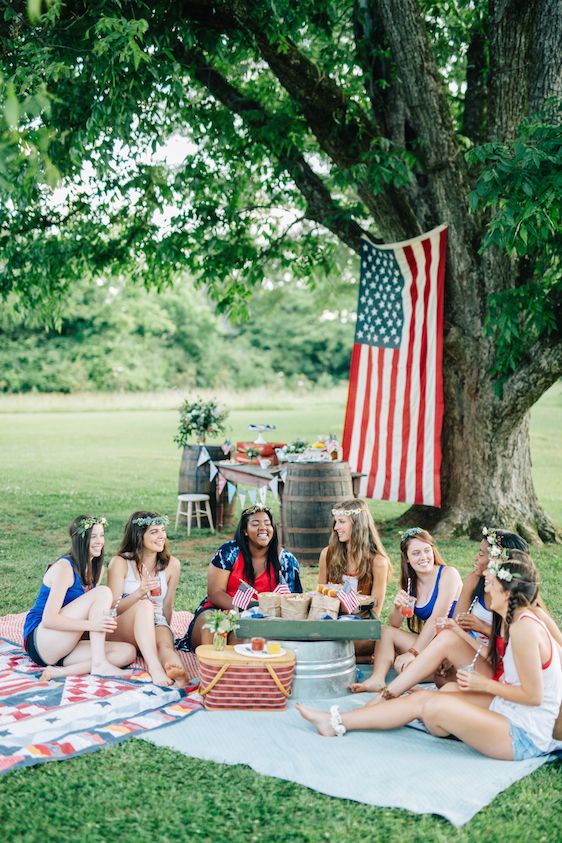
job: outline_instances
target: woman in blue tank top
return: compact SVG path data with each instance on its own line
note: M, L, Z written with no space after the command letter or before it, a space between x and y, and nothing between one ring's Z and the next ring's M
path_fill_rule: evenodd
M364 683L352 685L352 691L378 691L386 687L386 676L392 665L399 674L428 646L435 634L435 618L442 616L453 616L456 603L462 588L462 582L459 572L454 568L445 564L430 533L418 527L403 532L400 546L401 556L401 577L400 588L395 597L393 608L389 616L389 625L382 628L380 640L376 643L373 675ZM407 629L402 629L403 619L407 619ZM415 599L413 611L408 598Z
M75 519L70 526L71 550L49 566L44 576L36 602L27 615L24 626L24 647L29 656L40 666L46 668L41 679L48 680L63 676L85 674L122 675L120 668L135 660L135 648L123 642L106 643L106 635L116 629L116 618L110 614L113 598L109 588L99 585L103 572L104 526L106 522L105 518L83 515ZM89 633L89 640L82 640L84 633Z

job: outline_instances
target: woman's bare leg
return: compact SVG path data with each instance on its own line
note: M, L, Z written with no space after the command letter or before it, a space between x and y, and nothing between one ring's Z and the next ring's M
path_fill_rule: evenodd
M439 692L421 691L421 692L393 700L386 701L376 707L368 706L346 712L341 713L342 722L347 731L360 730L386 730L403 726L415 719L420 717L427 697ZM313 709L297 704L296 708L303 717L313 724L322 736L335 736L335 731L330 723L330 713Z
M69 656L65 658L63 665L59 666L54 665L46 667L41 674L40 681L44 681L76 675L82 675L91 673L91 649L88 641L81 641ZM118 667L123 667L131 663L136 658L136 651L133 646L124 642L108 642L106 646L106 655L109 662Z
M364 682L351 684L350 688L354 693L361 692L378 692L385 684L387 674L393 664L397 653L405 653L410 647L414 647L418 636L408 631L389 626L382 626L381 631L381 638L375 643L374 664L373 674Z
M433 675L446 658L456 668L464 664L471 663L475 655L474 649L453 632L445 629L431 641L428 645L405 670L389 683L388 690L397 696L412 688L417 683L426 680ZM491 665L480 655L476 660L474 667L478 672L490 677L493 672Z
M35 638L37 649L45 662L54 664L62 658L68 663L69 658L73 661L85 661L85 655L82 648L80 657L72 658L73 651L81 644L82 631L65 631L46 628L42 622L35 632ZM66 617L78 620L99 618L109 611L113 599L112 592L105 586L99 586L92 589L61 608L60 613ZM106 654L106 632L90 632L89 646L90 650L91 668L89 672L102 675L121 675L122 671L109 661Z
M166 674L178 687L182 687L186 685L188 681L187 673L178 653L174 647L173 634L169 628L165 626L157 626L155 630L157 651L160 662Z
M453 735L483 754L501 760L513 760L513 750L508 719L498 713L490 711L488 707L492 699L490 695L470 695L471 699L461 691L457 694L436 692L424 701L421 717L431 734L441 737ZM415 698L418 694L410 695ZM384 705L376 708L383 709Z
M146 663L153 682L158 685L168 686L172 684L173 680L167 676L160 662L157 651L153 604L147 598L138 601L124 612L118 615L118 622L116 631L110 637L110 641L124 641L134 645L139 649Z

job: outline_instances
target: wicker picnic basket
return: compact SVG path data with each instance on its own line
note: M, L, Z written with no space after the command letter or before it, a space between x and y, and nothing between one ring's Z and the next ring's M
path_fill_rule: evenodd
M201 681L199 692L204 697L204 705L207 710L224 709L276 710L284 709L290 696L295 668L295 653L290 649L280 656L264 658L238 654L232 646L228 646L222 651L217 651L210 645L200 645L196 651Z

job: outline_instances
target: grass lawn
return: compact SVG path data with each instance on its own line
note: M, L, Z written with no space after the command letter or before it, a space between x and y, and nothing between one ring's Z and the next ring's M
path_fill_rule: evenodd
M505 792L462 829L456 830L442 819L333 799L290 783L260 776L243 766L229 767L192 759L136 740L61 764L46 764L1 777L0 826L5 841L151 841L285 841L423 841L465 841L469 843L559 840L559 808L562 796L561 764L549 764ZM0 398L0 440L2 447L0 493L0 614L27 610L34 599L46 564L66 548L66 527L78 512L104 513L108 518L107 553L114 551L127 517L134 508L148 507L175 515L179 453L173 444L179 400L176 395L68 398L7 396ZM278 396L274 405L264 392L226 397L231 410L231 439L249 439L248 423L270 422L278 427L269 439L290 440L300 435L313 440L318 433L341 432L346 393L340 389L308 396ZM533 471L538 495L552 517L562 524L562 451L559 424L562 390L558 385L543 397L532 414ZM182 577L176 607L193 609L205 590L206 564L219 539L195 530L190 539L171 530L171 547L182 562ZM562 621L562 584L559 547L543 547L534 554L541 571L545 598L558 623ZM397 563L397 530L391 522L405 506L375 501L372 508L393 561ZM465 573L470 567L476 546L464 539L440 543L445 558ZM315 583L316 569L307 568L304 577L306 585Z

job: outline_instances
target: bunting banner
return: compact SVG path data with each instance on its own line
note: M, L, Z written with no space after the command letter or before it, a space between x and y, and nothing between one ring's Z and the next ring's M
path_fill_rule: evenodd
M260 498L260 503L265 504L266 500L267 490L267 486L263 486L258 489L259 498Z
M241 510L244 510L245 506L246 497L246 493L244 492L240 492L239 490L239 498Z
M230 482L231 481L227 481L227 490L228 502L231 503L236 493L237 489L236 485L235 484Z
M207 462L211 459L208 451L205 446L201 446L201 448L198 459L197 467L199 467Z
M253 506L256 502L257 493L255 489L248 489L247 491L248 497Z
M361 272L356 330L351 362L348 397L343 438L343 457L349 464L352 471L360 473L360 494L365 497L436 506L440 506L441 431L443 414L442 349L446 229L445 224L415 239L392 245L375 245L364 238L361 255Z
M212 482L215 477L218 473L218 469L216 465L211 460L210 465L210 481Z
M279 479L278 477L274 477L270 482L269 480L268 486L277 501L278 498L278 491Z

